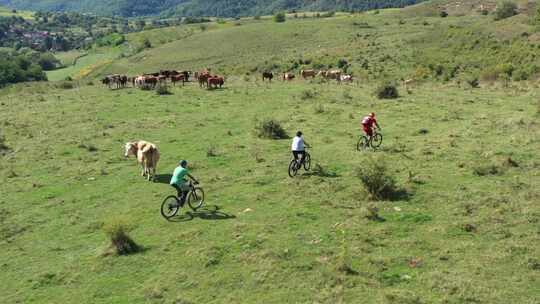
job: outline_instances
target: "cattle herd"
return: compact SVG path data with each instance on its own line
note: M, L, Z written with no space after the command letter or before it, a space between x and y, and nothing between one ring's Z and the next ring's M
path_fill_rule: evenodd
M225 82L224 77L210 74L209 70L205 70L200 72L169 70L163 70L153 73L146 73L141 75L130 77L123 75L115 74L106 76L101 80L102 84L111 89L114 88L118 89L127 87L130 83L134 88L149 89L153 89L160 85L165 85L169 82L176 87L176 83L182 83L182 85L191 81L192 75L199 83L201 87L205 87L210 89L219 87L221 88Z
M308 70L301 70L298 75L304 79L319 77L328 80L335 80L339 83L344 82L353 82L353 76L349 74L344 74L341 70L337 69L333 70L322 70L318 71L310 69ZM290 81L296 78L295 74L290 72L286 72L281 75L282 81ZM263 81L267 80L271 81L274 77L274 74L271 72L263 72L262 77Z
M114 88L118 89L127 87L130 83L134 87L144 89L153 89L160 85L165 85L170 82L174 86L181 82L184 86L186 82L190 82L192 78L198 82L200 87L211 89L220 88L224 85L225 79L223 76L213 75L207 69L199 72L170 70L162 70L155 73L146 73L141 75L130 77L123 75L117 74L105 76L102 80L102 84L111 89ZM353 76L345 73L338 69L332 70L322 70L318 71L309 69L300 71L298 75L304 79L319 77L328 80L335 80L339 83L344 82L353 82ZM270 83L275 76L273 72L269 71L262 72L262 81L268 80ZM282 81L290 81L296 78L295 74L290 72L286 72L281 75Z

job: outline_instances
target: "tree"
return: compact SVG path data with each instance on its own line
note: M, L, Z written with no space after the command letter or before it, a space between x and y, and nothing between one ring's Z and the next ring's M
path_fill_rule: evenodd
M507 0L497 7L497 8L495 12L495 20L500 20L511 17L517 14L518 14L518 9L516 4Z
M46 71L56 69L57 67L60 63L58 59L54 57L54 55L50 53L41 53L39 57L38 62L37 62L42 69Z
M274 21L280 23L287 21L286 20L286 16L284 12L279 12L274 15Z

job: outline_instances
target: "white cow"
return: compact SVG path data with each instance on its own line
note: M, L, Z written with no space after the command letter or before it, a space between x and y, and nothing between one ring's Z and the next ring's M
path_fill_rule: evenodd
M138 161L142 167L142 171L141 175L146 177L149 180L155 180L156 170L157 164L159 160L160 155L156 145L142 140L139 141L129 142L125 144L125 156L126 158L132 155L136 156Z

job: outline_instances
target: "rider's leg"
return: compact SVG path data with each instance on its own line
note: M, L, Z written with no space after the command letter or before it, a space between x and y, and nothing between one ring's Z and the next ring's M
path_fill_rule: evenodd
M293 155L294 158L297 163L298 163L298 155L301 153L298 151L292 151Z
M306 155L305 151L302 151L301 154L300 164L303 164L305 160Z
M180 186L181 191L181 195L180 200L181 206L183 206L186 200L190 189L188 181Z
M367 131L367 135L368 141L371 141L373 134L373 128L369 128Z

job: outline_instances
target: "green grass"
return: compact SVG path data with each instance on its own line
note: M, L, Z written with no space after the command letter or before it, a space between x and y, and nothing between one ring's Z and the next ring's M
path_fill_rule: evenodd
M425 85L396 101L377 101L372 95L375 86L318 85L299 81L288 84L233 81L224 90L206 91L195 85L172 89L174 95L157 97L155 93L129 89L112 91L96 85L61 91L47 84L18 85L4 90L0 98L2 129L11 152L2 158L1 226L2 262L0 302L49 303L169 303L175 300L196 303L265 303L316 302L415 303L509 303L533 303L539 300L537 260L540 253L537 239L539 181L537 152L540 147L536 100L540 93L537 88L500 90L489 88L465 90L453 86ZM179 159L189 159L207 194L207 206L220 212L201 211L191 221L167 223L158 213L162 198L173 192L169 185L143 181L134 159L124 160L121 151L124 142L141 138L157 143L163 156L157 172L170 175ZM312 159L336 177L302 174L293 180L287 176L290 140L260 140L254 132L255 120L266 117L278 118L291 134L300 128L313 146ZM382 221L369 221L362 213L368 198L354 172L367 158L374 155L385 158L400 187L406 190L409 197L377 203ZM130 235L145 251L125 257L101 256L109 244L101 225L119 216L135 226ZM369 111L377 112L386 137L380 152L355 152L359 118ZM473 168L485 162L501 165L507 155L519 163L519 168L506 168L501 175L477 176ZM312 99L300 99L304 90L315 90L320 93ZM345 254L354 274L340 271ZM412 268L408 265L411 258L421 259L421 266ZM462 227L473 223L478 231L468 233ZM324 104L325 112L314 111L315 104ZM215 149L217 156L207 157L209 147ZM430 131L419 135L420 127ZM345 90L352 98L342 98ZM410 170L416 178L409 182Z
M540 301L538 236L540 185L538 153L540 146L540 90L537 80L492 84L481 81L479 89L468 89L461 79L471 73L509 61L524 68L538 63L533 43L522 37L521 30L531 30L522 15L495 23L491 17L474 13L444 18L419 16L434 8L428 3L422 6L321 19L289 19L281 25L268 19L208 24L204 31L198 24L129 34L125 46L92 50L68 68L47 73L50 80L77 79L72 90L61 82L21 84L1 89L0 96L0 176L0 303L536 303ZM171 88L172 95L157 96L155 92L132 89L110 90L96 83L96 78L107 73L137 73L168 69L207 69L227 75L225 89L209 91L192 84ZM162 199L175 191L165 183L180 159L188 159L207 194L207 208L182 221L167 222L158 214ZM292 179L287 176L290 140L258 139L255 128L262 119L277 119L290 135L300 129L314 148L310 150L314 170ZM340 58L346 58L359 81L351 85L305 81L262 83L257 72L270 67L275 71L335 65ZM355 172L372 157L385 159L400 191L390 200L372 203ZM150 183L141 178L135 159L123 159L123 143L140 138L157 143L162 156L157 170L163 183ZM138 253L122 257L104 255L110 245L102 226L118 221L129 225L131 238L144 249ZM380 150L360 153L355 150L361 116L376 111L385 138ZM400 99L379 101L372 94L383 79L413 78L423 80L408 89L399 86ZM448 81L433 75L427 65L441 62L446 68L460 64L462 74ZM154 47L139 52L134 50L146 37ZM76 53L59 55L67 63ZM378 217L367 215L378 207Z
M67 77L71 77L72 79L79 80L83 78L88 78L88 75L108 64L112 63L121 54L121 50L117 48L106 48L104 49L96 49L84 54L80 54L76 51L72 51L67 53L61 53L58 57L66 67L51 71L46 72L49 81L57 81L66 79ZM69 63L71 59L71 65Z

